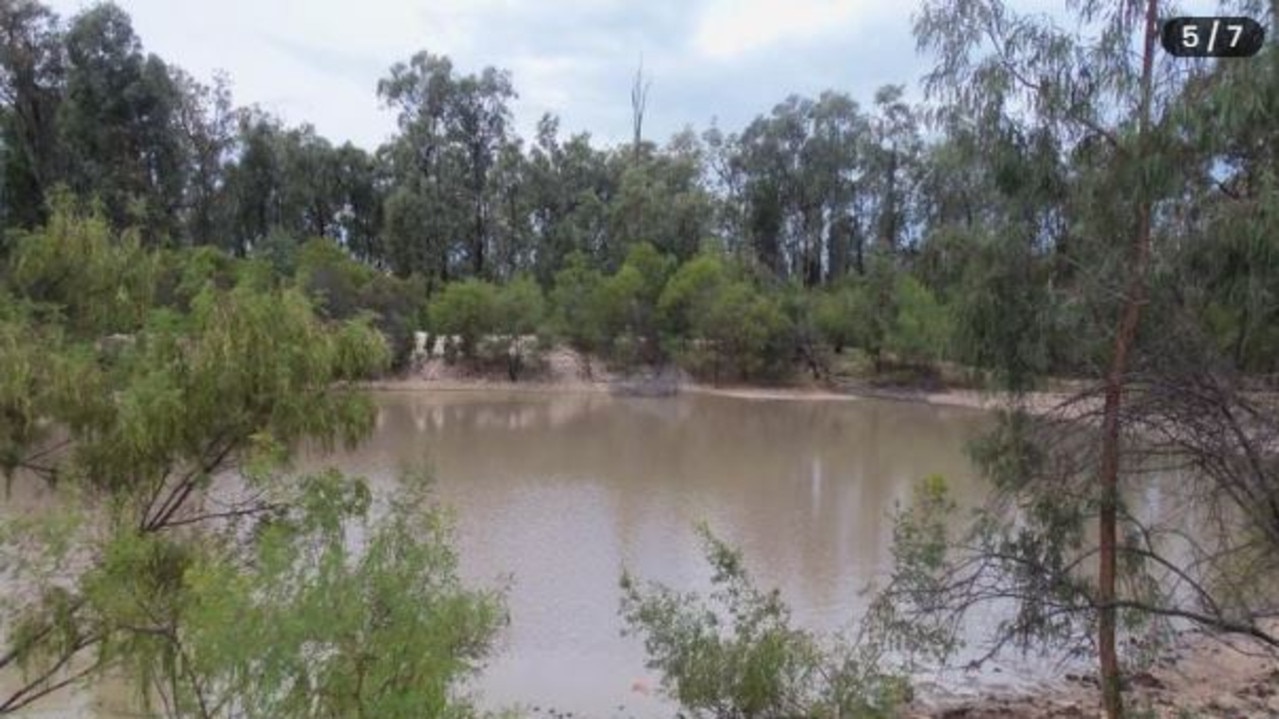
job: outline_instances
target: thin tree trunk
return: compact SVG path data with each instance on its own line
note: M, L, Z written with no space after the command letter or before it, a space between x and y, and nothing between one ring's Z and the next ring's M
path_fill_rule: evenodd
M1100 465L1099 570L1097 599L1099 607L1099 658L1104 710L1108 719L1120 719L1124 716L1119 663L1116 648L1116 616L1117 512L1119 485L1120 441L1120 413L1129 353L1135 340L1146 290L1146 280L1151 248L1151 207L1147 186L1138 185L1136 232L1133 236L1130 283L1117 329L1111 365L1106 377ZM1154 43L1157 26L1158 0L1147 0L1142 65L1137 163L1145 161L1150 122Z
M483 279L485 266L485 238L484 234L485 226L483 212L482 200L477 197L475 209L475 234L472 255L474 276L479 279Z

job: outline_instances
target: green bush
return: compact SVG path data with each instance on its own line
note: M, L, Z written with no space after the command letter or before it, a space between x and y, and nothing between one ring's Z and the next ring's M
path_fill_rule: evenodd
M406 279L383 274L376 274L358 291L357 300L358 306L374 314L374 326L384 334L392 350L392 360L391 369L397 371L406 367L413 354L415 333L422 325L424 310L425 287L420 277L416 275Z
M903 274L896 282L896 315L891 325L885 343L886 347L901 362L930 364L943 359L947 355L951 332L950 319L947 309L941 305L931 291L912 276Z
M498 320L498 288L486 281L471 279L447 285L430 303L428 311L432 333L450 338L457 337L458 350L464 358L474 361L480 358L479 349L481 340L496 331Z
M417 276L404 279L385 274L351 258L347 251L328 238L317 238L304 243L296 252L295 282L312 298L321 314L330 319L348 319L366 312L372 315L375 327L384 334L392 350L391 370L400 370L407 366L413 350L413 336L420 323L425 293L425 286Z
M629 573L622 573L621 613L626 625L623 634L643 636L649 667L660 672L662 690L690 716L723 719L789 717L875 718L896 716L895 709L909 699L909 687L904 678L880 669L878 646L825 639L792 626L790 612L776 589L765 593L753 585L739 553L712 535L705 526L698 527L712 572L713 589L708 598L692 593L679 593L659 584L640 585Z
M605 345L614 361L626 367L639 363L656 363L662 360L658 306L659 299L675 267L673 258L661 254L648 243L638 243L631 248L625 261L615 274L604 281L600 297ZM620 344L615 341L622 338L629 340Z
M555 274L550 299L552 317L551 324L554 333L563 338L577 351L585 353L599 352L605 342L604 319L602 308L604 277L602 273L590 266L588 258L579 251L568 256L564 269Z
M720 256L709 254L701 254L681 266L674 274L664 288L659 298L657 307L664 335L674 341L687 339L692 331L694 314L707 304L728 278L727 270Z
M545 314L545 301L540 287L531 277L521 276L498 289L495 299L495 343L492 349L495 355L504 356L509 380L516 381L526 368L531 353L536 353L540 344L536 337L541 329Z
M864 293L860 291L859 287L850 283L845 283L823 291L816 300L815 321L820 337L837 353L842 353L845 348L859 345L866 310Z
M746 380L757 379L773 379L783 375L789 370L793 347L791 341L789 324L776 299L746 281L732 281L724 284L696 308L693 315L694 351L687 356L690 370L718 381L727 378Z

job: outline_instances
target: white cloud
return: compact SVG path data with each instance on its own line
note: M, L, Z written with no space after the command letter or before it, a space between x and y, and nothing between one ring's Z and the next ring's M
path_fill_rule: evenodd
M861 0L714 0L707 5L699 18L694 38L695 47L701 55L715 59L729 59L782 42L817 38L865 19L865 13L873 7L872 3Z

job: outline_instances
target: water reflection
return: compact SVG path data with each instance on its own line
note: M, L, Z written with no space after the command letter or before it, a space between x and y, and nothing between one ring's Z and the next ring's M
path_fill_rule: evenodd
M862 602L859 593L888 561L892 508L908 499L913 482L933 472L946 475L961 498L971 498L977 487L962 445L981 425L982 414L966 410L881 402L803 402L694 396L665 399L617 398L594 394L388 393L380 396L379 429L370 442L355 451L309 461L363 474L382 489L392 489L397 471L407 463L428 462L437 478L439 498L456 510L464 574L472 581L489 582L512 575L512 621L506 652L494 662L481 687L492 706L518 701L607 716L624 702L628 713L647 714L658 706L629 692L632 681L645 674L640 642L619 637L617 577L623 564L643 576L686 587L704 587L708 579L692 526L703 519L722 537L742 548L761 583L781 587L800 622L815 628L836 629L854 617Z
M835 629L855 617L863 602L858 592L883 569L889 557L892 508L908 499L914 481L931 473L945 474L961 501L976 501L979 486L963 451L964 442L983 427L986 415L969 410L871 401L829 402L754 400L698 395L659 399L619 398L593 394L450 393L379 393L377 427L369 441L354 451L304 457L303 467L333 466L365 476L382 492L392 491L402 466L426 462L437 479L437 497L456 512L462 571L468 581L491 585L511 576L511 621L503 647L476 687L486 707L499 708L518 702L596 717L671 715L659 700L632 692L636 679L658 684L645 669L641 641L619 637L617 580L621 568L684 588L705 587L709 579L692 526L705 519L716 533L745 551L748 566L763 586L780 586L798 621L815 629ZM127 716L128 695L121 683L108 683L86 692L50 699L33 716ZM37 495L12 497L9 507L39 505L48 499Z

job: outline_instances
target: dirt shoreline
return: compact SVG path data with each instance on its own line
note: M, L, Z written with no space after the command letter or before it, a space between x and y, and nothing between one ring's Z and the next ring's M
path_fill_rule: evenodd
M1259 643L1240 640L1228 642L1221 638L1196 633L1183 635L1153 666L1130 676L1124 693L1128 716L1161 719L1255 719L1279 717L1279 657L1266 653ZM1102 717L1097 679L1093 674L1065 674L1059 682L1033 690L984 692L977 698L922 702L903 716L913 719L1053 719L1069 717Z
M491 367L486 371L446 362L440 354L419 353L410 369L399 376L363 383L365 388L380 391L475 391L645 394L646 389L660 389L656 394L691 393L754 400L849 401L876 399L985 410L997 409L1008 405L1012 395L971 389L873 385L869 382L802 380L791 383L773 385L745 383L701 383L680 370L644 371L622 374L608 370L603 363L564 346L559 346L542 354L534 371L518 381L511 381L501 368ZM1041 391L1022 396L1023 405L1032 411L1044 413L1051 411L1071 396L1066 391Z
M959 389L928 391L895 388L891 389L850 387L828 388L799 386L715 385L699 383L684 383L679 386L678 392L752 400L789 401L859 401L875 399L984 410L993 410L1007 405L1008 399L1006 395ZM453 392L604 393L613 393L613 385L608 381L557 381L535 380L514 382L496 379L429 379L407 376L364 382L360 387L377 392ZM1047 411L1067 398L1065 393L1043 392L1028 395L1029 406Z

